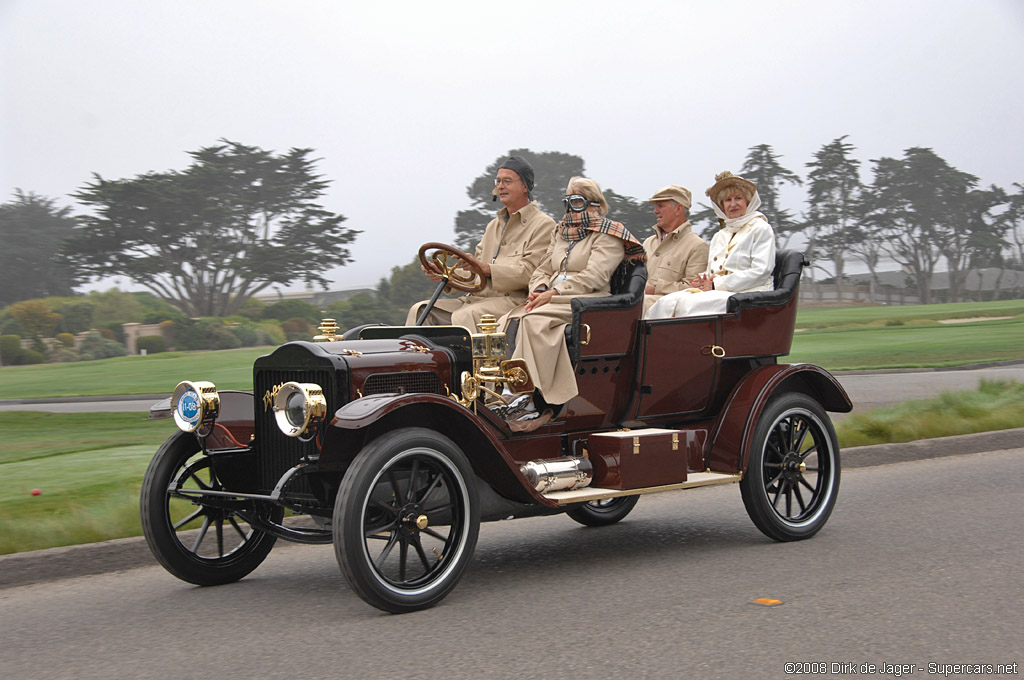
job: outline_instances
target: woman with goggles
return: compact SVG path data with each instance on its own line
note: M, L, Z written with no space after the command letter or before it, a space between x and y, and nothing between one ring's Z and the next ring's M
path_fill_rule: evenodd
M549 422L560 407L578 394L574 370L564 340L565 328L572 320L571 301L576 296L601 297L609 295L611 276L624 258L643 257L643 245L620 223L606 219L609 207L597 181L574 176L569 182L564 200L565 214L553 233L546 253L530 281L528 302L503 316L502 327L506 329L511 321L518 319L520 323L513 358L525 361L536 388L534 395L521 395L499 409L514 431L532 431Z

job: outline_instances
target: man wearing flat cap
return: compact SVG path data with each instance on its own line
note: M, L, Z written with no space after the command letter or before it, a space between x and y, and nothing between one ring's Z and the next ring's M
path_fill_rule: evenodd
M481 315L492 314L499 318L528 299L527 285L545 253L556 225L555 221L541 210L531 195L534 185L534 171L531 165L522 157L510 156L497 170L493 194L504 206L486 227L483 237L475 250L475 257L482 265L487 278L484 290L452 299L439 299L423 323L427 325L458 325L475 332ZM406 323L413 326L427 301L420 301L410 308ZM441 280L431 272L424 270L432 280Z
M691 204L691 192L681 185L669 185L657 191L647 202L653 204L657 222L653 229L655 233L646 239L644 246L647 257L648 280L645 291L644 312L664 295L687 288L691 280L707 268L709 245L705 240L693 233L688 217Z

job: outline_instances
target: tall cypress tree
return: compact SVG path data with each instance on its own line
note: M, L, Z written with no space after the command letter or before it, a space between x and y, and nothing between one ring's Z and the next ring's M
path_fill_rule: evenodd
M945 259L949 273L951 301L962 299L970 258L980 250L993 247L993 236L998 237L1000 225L992 210L1000 203L1000 194L994 187L990 190L976 190L977 178L951 166L930 148L914 147L906 150L902 159L884 158L872 161L875 165L875 178L866 202L866 219L877 231L887 253L913 277L923 304L932 303L931 282L937 264Z
M796 219L791 212L782 208L779 195L781 187L786 184L799 185L803 183L799 176L779 163L780 155L776 154L770 145L762 144L750 148L740 173L743 177L756 183L762 203L760 210L772 225L777 234L784 237L784 245L794 233L801 230L803 224Z
M12 201L0 205L0 235L2 242L0 249L0 270L3 274L3 283L0 287L0 308L17 301L40 297L70 295L78 281L71 270L58 256L61 243L72 235L75 223L68 207L58 207L54 199L46 198L31 192L16 190Z
M862 185L859 176L859 161L849 157L856 147L845 141L847 136L842 136L825 145L814 154L814 160L806 164L811 170L808 176L809 190L809 205L806 231L809 239L832 263L836 283L840 285L843 281L847 252L851 245L865 238L860 230Z
M316 283L326 287L324 272L351 260L347 246L359 232L342 225L346 218L323 208L319 203L329 182L316 172L312 149L292 149L282 155L223 139L219 144L188 153L193 161L184 171L153 172L130 179L108 180L98 176L73 196L94 211L81 219L73 237L64 246L65 261L83 276L125 276L192 316L218 316L234 314L253 295L274 284Z

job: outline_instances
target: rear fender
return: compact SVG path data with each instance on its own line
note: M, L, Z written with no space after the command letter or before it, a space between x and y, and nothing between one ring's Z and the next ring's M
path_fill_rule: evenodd
M771 397L781 392L801 392L817 400L827 412L849 412L852 408L852 403L843 388L833 376L825 370L813 364L777 364L764 366L752 372L734 387L725 404L714 428L707 460L707 468L716 472L745 472L749 458L751 442L760 414Z
M358 432L364 435L363 441L368 441L385 432L404 427L421 427L437 431L452 439L466 454L477 474L503 496L521 503L540 504L551 507L558 507L556 503L545 499L529 485L519 472L519 466L504 444L505 435L488 421L449 398L427 393L400 395L392 394L368 396L348 403L337 410L331 423L331 427L354 434ZM321 463L330 465L337 458L349 458L353 453L325 448L321 455Z

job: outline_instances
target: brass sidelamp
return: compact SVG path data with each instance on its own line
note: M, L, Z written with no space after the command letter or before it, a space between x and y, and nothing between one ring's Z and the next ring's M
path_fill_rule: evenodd
M495 387L502 384L508 385L510 391L516 393L533 392L534 386L524 361L520 359L514 360L506 360L508 350L506 334L497 331L498 326L496 316L485 313L477 324L479 332L471 334L471 341L473 364L472 372L464 371L460 377L461 399L452 394L452 398L464 406L476 409L477 400L482 392L498 400L503 399Z

